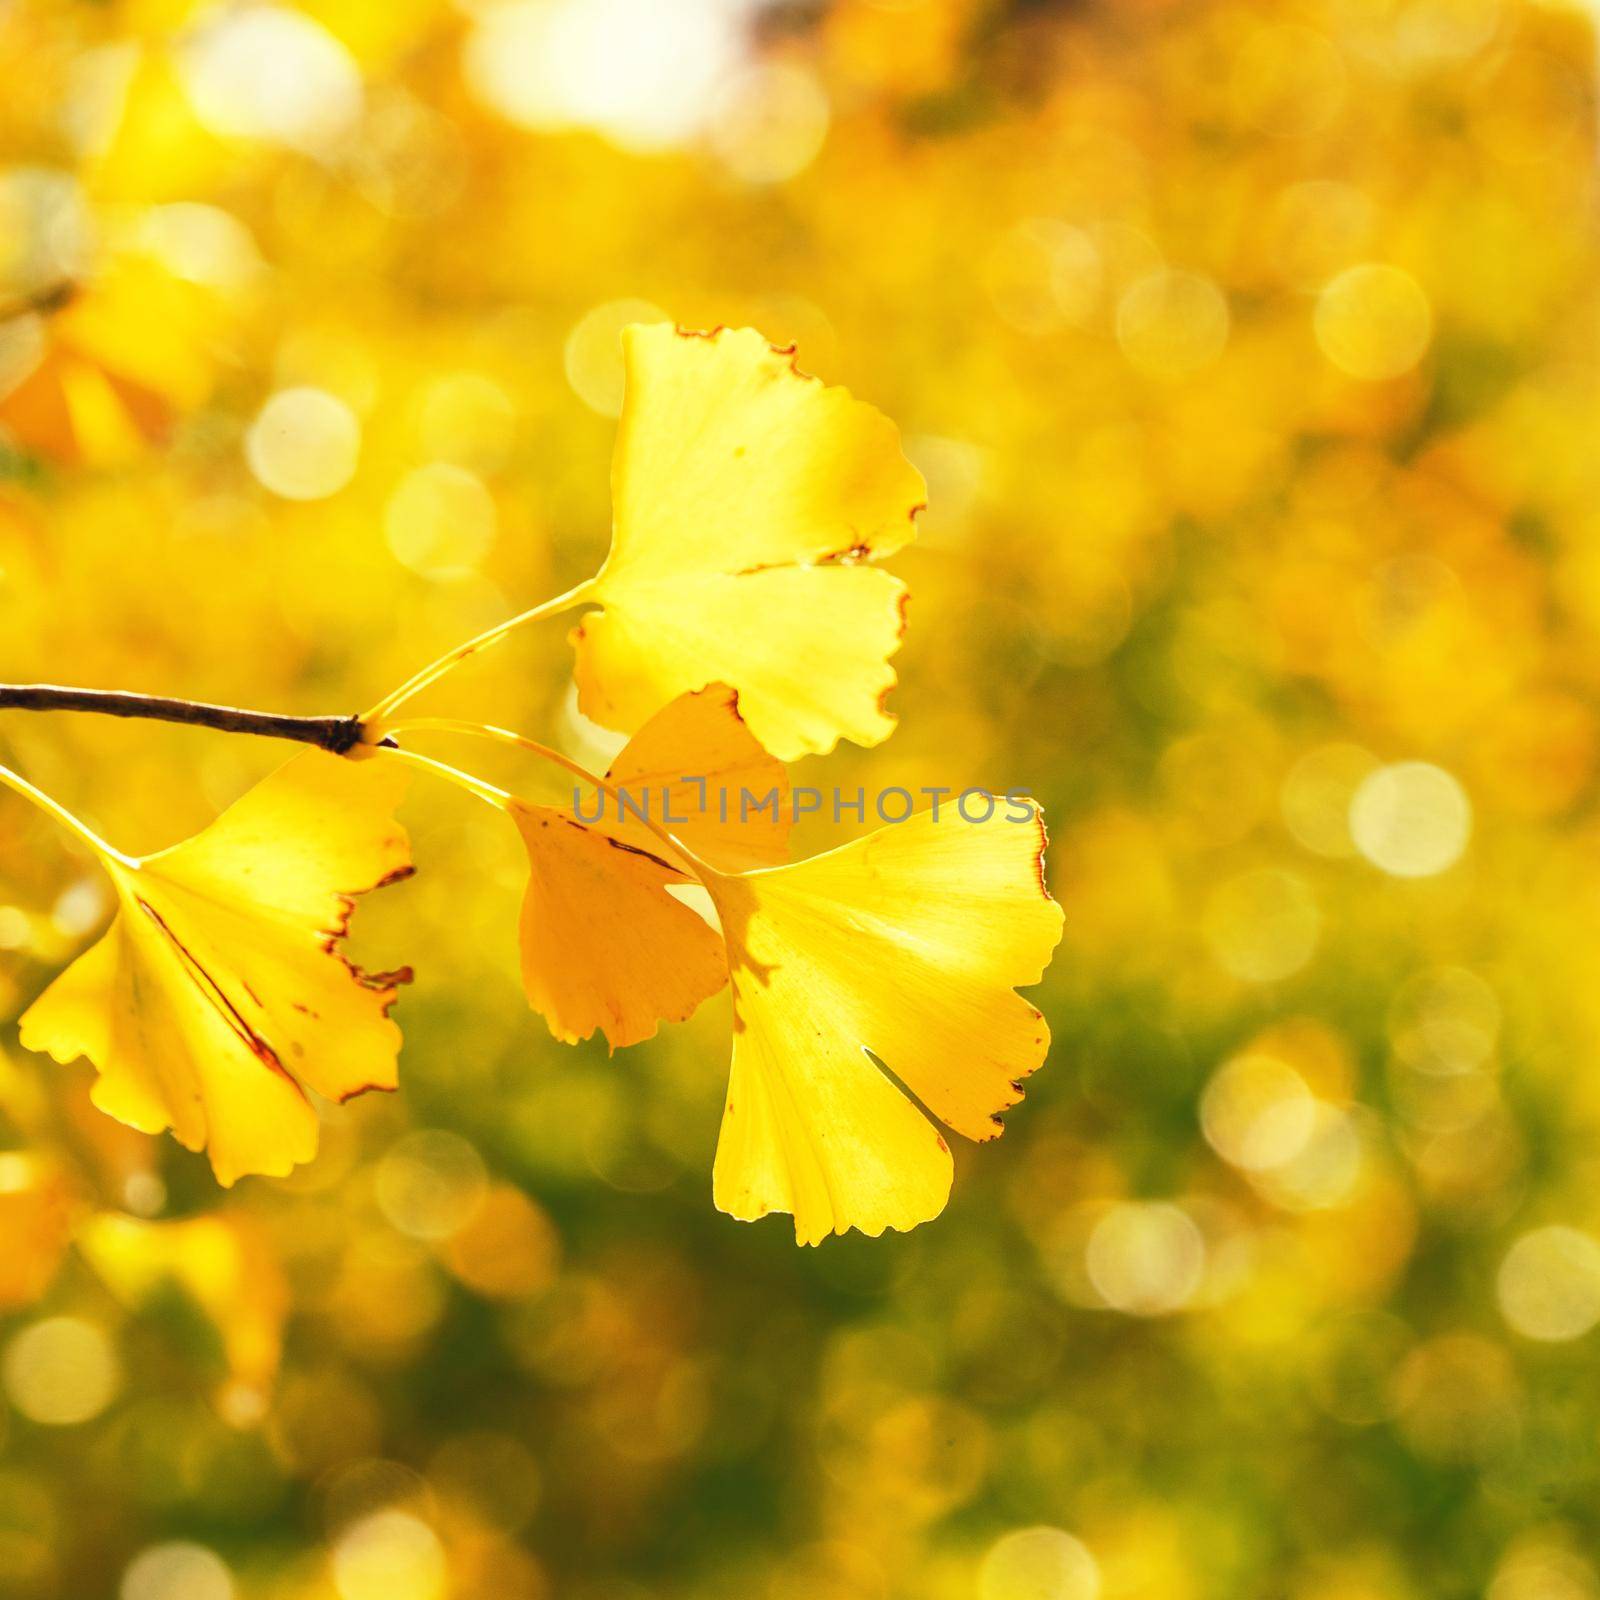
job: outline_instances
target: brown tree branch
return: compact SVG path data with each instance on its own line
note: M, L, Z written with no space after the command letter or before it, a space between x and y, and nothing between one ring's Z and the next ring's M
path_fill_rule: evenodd
M357 716L331 717L291 716L237 709L201 702L123 692L40 685L0 685L0 709L83 711L128 718L152 719L198 726L216 730L278 738L309 744L336 754L348 752L362 737L362 720Z

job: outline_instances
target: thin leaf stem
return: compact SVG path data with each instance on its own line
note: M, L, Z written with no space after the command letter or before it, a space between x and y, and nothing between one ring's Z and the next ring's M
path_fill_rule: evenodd
M509 793L473 775L410 750L386 744L377 747L384 757L402 762L432 774L456 785L503 812L509 809L513 799Z
M79 819L58 802L9 768L0 764L0 783L32 802L103 859L127 868L136 868L137 862L103 840Z
M383 723L395 710L474 655L493 646L523 625L559 613L583 602L593 591L596 580L592 578L478 635L443 655L422 669L381 700L360 719L363 725L390 731Z
M414 732L448 733L479 738L515 747L561 767L583 781L593 785L617 804L619 819L623 814L623 793L607 778L596 774L559 750L504 728L463 720L443 718L415 718L388 725L386 731L392 735ZM710 869L672 833L638 812L634 813L645 828L691 864L697 872Z

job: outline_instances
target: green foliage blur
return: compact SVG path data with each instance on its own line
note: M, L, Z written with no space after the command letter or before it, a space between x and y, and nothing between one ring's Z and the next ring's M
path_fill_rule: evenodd
M796 1249L784 1219L741 1226L712 1209L709 1177L727 1067L727 999L616 1058L549 1040L515 975L520 847L458 793L417 784L407 807L420 876L362 907L357 954L419 968L402 1002L402 1093L329 1111L320 1159L294 1178L217 1191L201 1158L114 1126L87 1106L87 1077L18 1050L13 1019L110 914L95 868L42 817L0 796L0 1597L47 1600L1598 1600L1600 1587L1600 995L1590 955L1600 911L1600 308L1593 19L1556 0L301 0L8 0L0 17L0 680L63 681L320 714L364 706L442 649L588 574L604 552L623 323L750 324L893 416L932 489L918 544L893 564L914 590L891 742L803 763L797 783L1028 788L1044 802L1067 938L1041 991L1054 1051L995 1144L961 1148L950 1208L917 1232ZM193 833L282 756L273 745L191 730L10 713L0 755L128 851ZM513 640L435 690L430 705L603 755L607 736L577 715L562 624ZM530 764L463 750L494 781L559 795ZM813 818L802 849L852 832Z

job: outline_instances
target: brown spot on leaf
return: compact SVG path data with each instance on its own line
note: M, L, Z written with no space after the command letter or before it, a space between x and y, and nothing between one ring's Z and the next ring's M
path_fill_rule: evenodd
M1051 901L1046 875L1045 858L1048 841L1042 810L1035 806L1035 821L1038 832L1038 846L1034 856L1034 867L1040 892L1046 901Z
M347 1091L339 1096L338 1104L343 1105L358 1097L372 1092L387 1093L396 1093L396 1086L392 1085L376 1083L369 1083Z
M870 558L873 552L869 544L858 538L855 542L848 546L822 557L818 565L853 565Z

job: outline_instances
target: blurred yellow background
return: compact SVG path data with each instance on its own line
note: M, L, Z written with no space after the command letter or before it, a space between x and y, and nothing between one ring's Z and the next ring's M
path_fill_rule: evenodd
M623 323L750 324L895 417L932 490L918 543L893 564L914 589L892 741L804 762L797 783L1027 787L1044 802L1067 938L1041 991L1056 1044L998 1144L962 1148L946 1215L913 1233L797 1251L784 1221L740 1226L712 1210L709 1174L726 1071L727 1000L616 1059L550 1042L515 977L520 847L458 794L417 785L407 809L421 875L363 909L359 952L420 971L401 1003L403 1092L331 1112L319 1160L294 1178L217 1191L202 1159L115 1126L87 1107L87 1074L23 1055L11 1021L110 914L98 873L44 818L0 796L0 1595L28 1600L1427 1600L1600 1598L1600 1004L1591 955L1600 908L1600 397L1594 25L1582 6L1497 0L303 0L8 0L0 17L0 680L65 681L305 712L353 712L445 647L591 572L604 550ZM7 714L0 755L129 851L193 833L284 753L267 743L145 724ZM429 702L595 754L558 622L461 671ZM551 780L498 754L478 769L526 790ZM811 847L853 831L813 820Z

